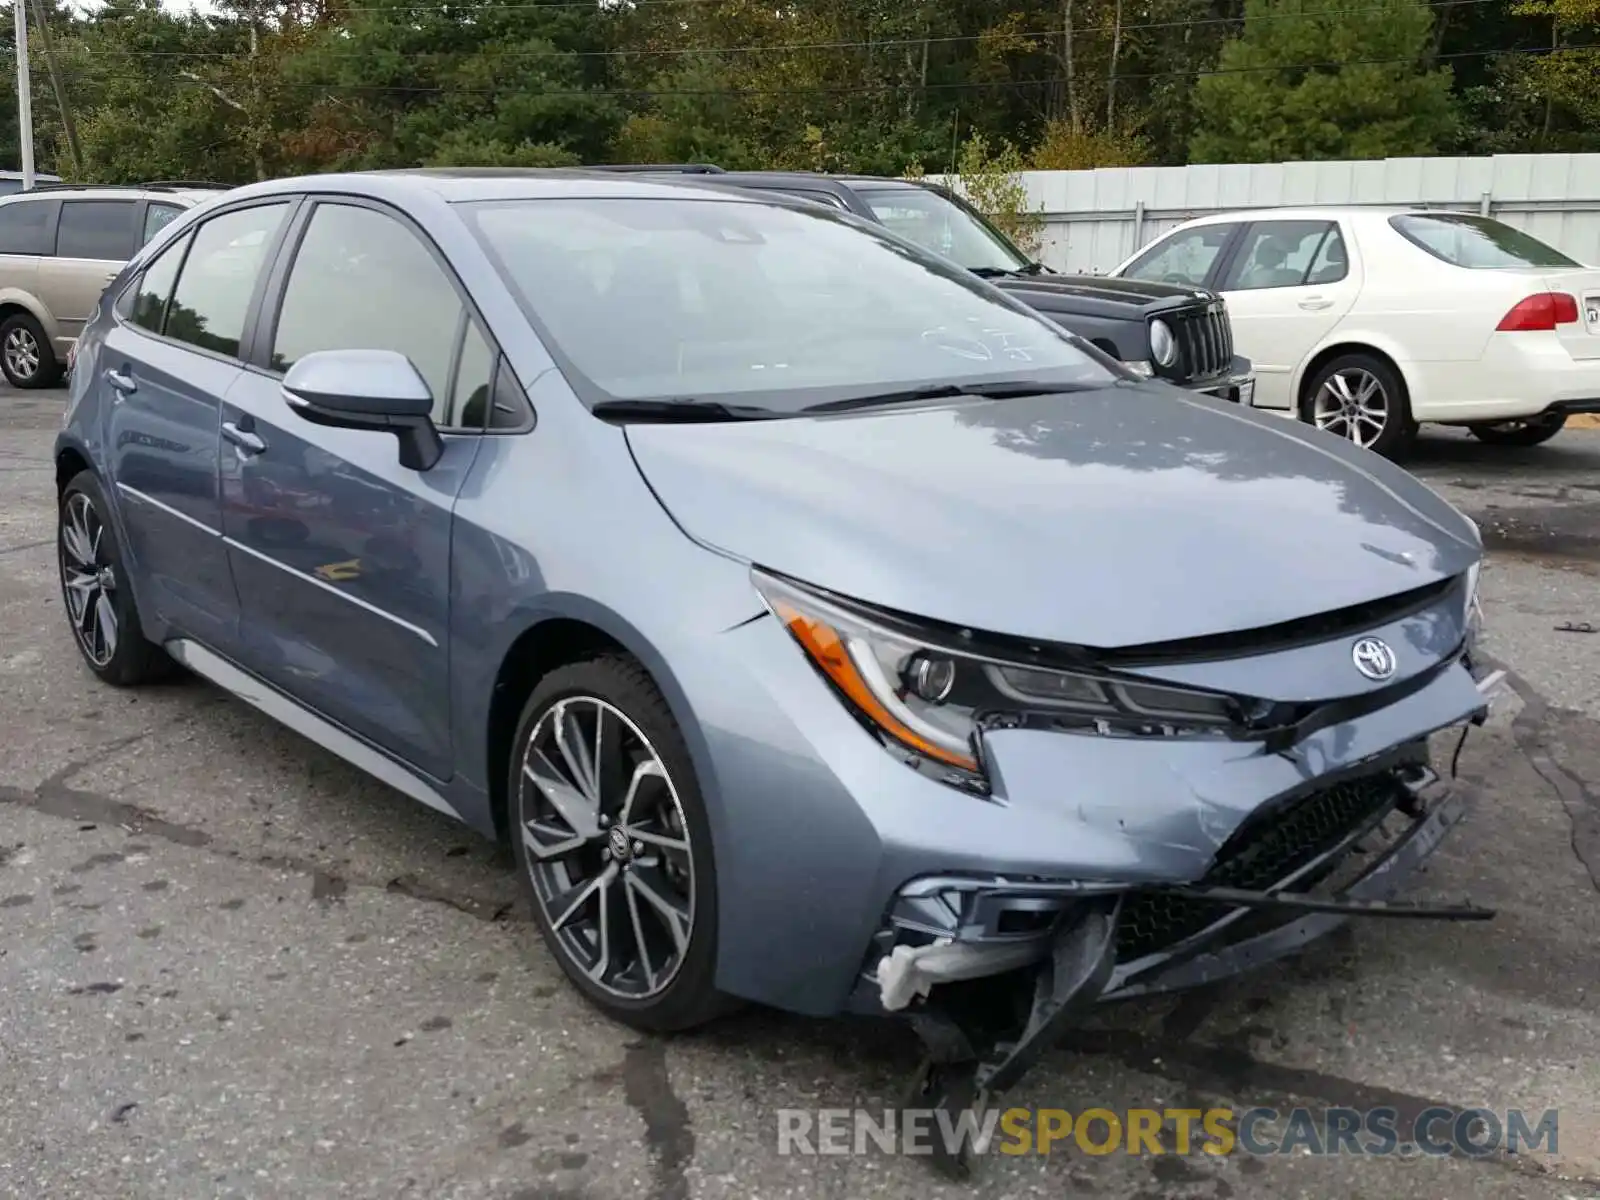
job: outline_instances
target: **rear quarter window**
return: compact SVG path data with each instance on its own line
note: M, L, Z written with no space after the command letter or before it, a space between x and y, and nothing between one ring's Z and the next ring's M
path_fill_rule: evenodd
M53 200L25 200L0 205L0 254L33 255L50 255L53 251L53 215L58 202Z
M1390 225L1406 239L1435 258L1454 266L1469 269L1552 268L1577 267L1581 264L1532 236L1496 220L1467 214L1442 213L1438 214L1406 214L1390 218Z

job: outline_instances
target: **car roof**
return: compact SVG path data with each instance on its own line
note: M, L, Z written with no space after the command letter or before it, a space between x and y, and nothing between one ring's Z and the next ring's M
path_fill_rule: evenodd
M51 182L46 185L0 196L0 201L11 202L27 199L45 199L53 197L69 197L83 199L178 199L195 204L223 193L227 189L223 187L194 187L159 185L71 185Z
M1411 205L1341 206L1292 206L1225 210L1193 218L1182 224L1195 226L1211 224L1274 220L1350 220L1367 221L1384 220L1397 215L1422 215L1439 211Z
M229 193L230 200L285 193L324 192L353 194L397 200L409 195L430 194L449 203L491 200L558 198L683 198L687 185L707 183L713 176L660 177L569 168L438 167L434 168L405 168L292 177L245 185ZM716 191L702 186L693 190L697 197L719 202L749 203L750 195Z

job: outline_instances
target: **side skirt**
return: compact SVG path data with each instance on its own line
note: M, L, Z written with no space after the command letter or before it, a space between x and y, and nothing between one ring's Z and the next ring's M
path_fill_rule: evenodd
M194 641L179 638L166 641L163 648L177 662L361 770L418 801L460 822L464 818L431 784L405 766Z

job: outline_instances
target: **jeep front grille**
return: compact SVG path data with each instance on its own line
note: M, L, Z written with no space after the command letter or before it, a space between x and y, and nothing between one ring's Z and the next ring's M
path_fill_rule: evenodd
M1230 322L1225 308L1220 303L1159 314L1173 331L1179 351L1179 359L1173 369L1173 376L1185 381L1207 379L1226 372L1230 368L1234 354Z

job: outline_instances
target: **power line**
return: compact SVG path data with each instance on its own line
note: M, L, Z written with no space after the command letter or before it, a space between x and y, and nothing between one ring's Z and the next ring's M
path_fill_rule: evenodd
M791 53L796 51L919 48L924 45L949 45L981 42L991 37L992 33L935 37L802 43L773 43L655 49L585 50L548 50L484 49L426 52L432 58L473 55L520 60L587 58L640 58L712 56L761 53ZM1394 3L1265 14L1251 18L1251 24L1273 21L1359 15L1393 10ZM1122 34L1165 29L1187 29L1216 25L1239 25L1235 18L1215 17L1121 25ZM121 57L160 59L230 59L239 56L229 51L118 50ZM1067 35L1104 33L1104 25L1082 25L1014 34L1020 40L1035 42ZM1497 4L1500 0L1421 0L1414 6L1432 11ZM370 51L353 48L321 53L337 58L370 56ZM559 4L548 6L513 5L504 7L563 7ZM692 0L696 3L713 3L719 0Z
M855 95L906 90L903 85L883 82L858 85L809 87L694 89L611 88L543 90L533 94L549 98L618 98L784 96ZM1318 62L1291 62L1249 67L1074 75L1075 83L1107 82L1113 78L1120 82L1169 78L1200 78L1298 71L1328 71L1360 66L1420 66L1417 56L1399 58L1334 60ZM498 97L518 90L514 88L471 88L435 85L426 86L300 81L279 81L270 86L281 89L414 95ZM954 81L918 85L916 91L1015 91L1066 84L1065 75L1019 80ZM1431 62L1453 61L1526 54L1543 55L1559 52L1600 50L1600 42L1565 46L1554 52L1550 47L1518 48L1457 52L1435 56ZM102 83L111 77L79 71L67 76ZM207 80L174 78L174 84L211 87ZM135 83L148 83L147 77L123 71L119 78Z

